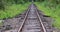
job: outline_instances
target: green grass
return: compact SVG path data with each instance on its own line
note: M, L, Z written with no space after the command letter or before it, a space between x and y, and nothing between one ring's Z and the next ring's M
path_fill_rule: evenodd
M5 11L1 10L0 11L0 19L13 17L25 11L28 7L30 3L27 3L23 4L16 4L18 5L14 4L10 6L6 6L6 7Z
M52 25L57 28L60 29L60 5L57 5L56 8L52 8L54 7L50 8L47 6L46 5L47 2L39 3L40 2L35 2L36 6L37 4L38 9L44 11L42 12L46 14L45 15L51 16L54 20L55 18L55 20Z

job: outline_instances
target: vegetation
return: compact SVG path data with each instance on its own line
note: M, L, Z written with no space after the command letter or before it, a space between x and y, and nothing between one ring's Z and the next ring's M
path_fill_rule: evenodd
M30 3L31 2L29 2L26 0L0 0L0 19L9 18L13 17L23 12L24 12L24 9L25 11L28 7ZM26 3L26 1L27 1L27 2Z
M60 3L59 2L60 0L49 0L47 3L47 0L45 0L41 2L35 2L36 6L37 4L38 9L42 10L46 15L51 16L54 20L55 18L55 20L52 25L57 28L60 29Z
M13 17L17 15L18 14L22 13L26 8L27 7L28 7L30 3L29 2L33 1L31 0L0 0L0 19ZM55 20L53 24L53 26L59 28L60 30L60 16L59 18L60 14L60 0L33 0L38 7L38 9L42 10L45 14L54 18Z
M0 19L13 17L25 11L25 9L27 9L29 5L28 4L30 3L26 3L26 4L21 5L23 4L17 4L19 5L14 4L10 6L6 7L6 9L4 11L0 10Z
M23 12L27 9L30 4L31 1L29 0L0 0L0 26L4 25L3 24L2 20L1 19L11 18Z

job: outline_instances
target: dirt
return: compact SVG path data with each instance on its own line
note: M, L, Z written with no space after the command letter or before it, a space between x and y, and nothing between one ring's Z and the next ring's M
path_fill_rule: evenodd
M22 14L20 14L18 15L13 18L9 19L7 19L3 20L4 25L0 28L0 32L12 32L10 31L16 32L20 26L24 18L26 12ZM42 11L38 11L41 16L40 17L44 20L42 21L47 21L50 26L52 26L52 24L54 20L49 16L45 15ZM52 27L52 28L54 31L52 32L59 32L60 30L57 29Z
M20 26L24 18L25 13L21 13L23 14L20 14L16 16L13 18L11 18L3 20L3 26L1 27L0 32L7 32L7 31L11 32L13 30L14 31L18 30L18 29Z
M53 32L60 32L60 29L58 29L54 27L53 28Z
M52 26L52 28L53 30L53 32L60 32L60 29L58 29L54 27L51 25L53 24L54 20L52 17L46 15L41 11L39 11L39 14L43 16L41 17L45 20L43 21L47 21L50 26Z

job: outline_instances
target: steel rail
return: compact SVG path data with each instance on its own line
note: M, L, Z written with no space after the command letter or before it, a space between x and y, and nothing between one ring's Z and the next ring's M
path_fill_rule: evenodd
M40 17L38 12L36 7L36 12L40 22L42 26L44 32L47 32L43 24L41 17Z
M29 8L23 21L23 22L20 27L18 31L16 32L21 32L21 28L22 29L27 17L29 12L30 8ZM36 12L40 22L42 26L44 32L47 32L43 24L41 17L40 17L38 12L36 7Z
M17 32L20 32L23 27L24 24L28 15L29 11L30 8L29 8L23 21L20 27Z

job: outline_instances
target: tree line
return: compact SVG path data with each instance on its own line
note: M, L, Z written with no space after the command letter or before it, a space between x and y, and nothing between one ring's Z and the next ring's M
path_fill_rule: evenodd
M31 2L33 0L0 0L0 9L4 10L5 8L5 6L15 4L23 4L27 2Z
M0 0L0 9L3 9L4 10L6 5L9 5L12 4L10 5L15 4L23 4L27 2L32 2L32 0L4 0ZM60 4L60 0L33 0L35 2L42 2L46 1L48 3L52 3L53 5L56 4Z

